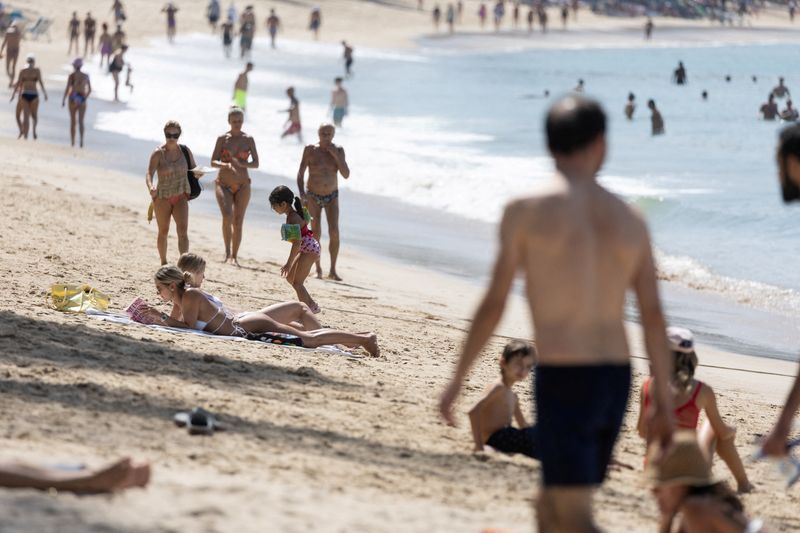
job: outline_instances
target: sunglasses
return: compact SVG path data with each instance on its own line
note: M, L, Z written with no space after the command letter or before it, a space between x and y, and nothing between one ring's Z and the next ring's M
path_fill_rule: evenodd
M165 138L168 139L177 139L179 138L181 134L179 133L169 133L165 132Z

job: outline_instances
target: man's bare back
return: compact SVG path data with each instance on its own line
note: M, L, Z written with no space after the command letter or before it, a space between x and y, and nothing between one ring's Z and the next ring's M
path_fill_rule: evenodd
M513 416L518 404L518 398L511 388L497 382L485 396L485 400L478 414L479 418L481 443L485 443L493 433L500 429L511 426Z
M529 304L534 321L540 364L580 364L627 363L629 352L623 324L624 297L649 253L649 242L643 219L622 201L592 180L582 183L573 183L558 174L539 194L513 202L507 208L503 227L516 250L514 259L525 276Z

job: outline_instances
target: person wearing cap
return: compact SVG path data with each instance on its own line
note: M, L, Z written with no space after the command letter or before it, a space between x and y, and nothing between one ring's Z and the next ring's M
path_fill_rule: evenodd
M675 406L674 416L676 428L693 432L710 465L715 451L726 464L735 478L740 493L749 492L752 488L735 445L736 428L725 424L719 412L714 391L706 384L694 378L695 369L698 365L698 359L695 352L693 334L687 328L669 327L666 332L673 359L673 369L669 385L669 391ZM652 379L648 378L644 381L640 394L640 410L637 428L640 436L645 437L647 428L645 413L652 402L653 386ZM698 431L700 411L705 411L706 419Z
M664 453L657 442L649 449L648 458L662 457L661 461L649 460L646 476L653 484L653 493L657 501L660 513L659 533L675 531L690 533L757 533L764 530L763 520L747 518L743 504L725 483L715 481L711 474L711 468L692 431L679 431L674 434L672 444Z
M39 97L37 89L37 83L41 88L46 101L48 97L42 79L41 72L35 65L35 59L33 54L28 54L26 61L27 66L20 71L18 80L12 93L10 101L12 101L17 93L19 93L19 97L17 109L17 120L20 132L19 137L28 138L29 128L32 121L32 128L33 138L37 139L36 127L38 119L38 113Z
M3 50L6 49L6 68L9 79L9 87L12 87L16 74L16 67L20 49L22 34L19 30L16 18L10 24L4 35L3 41L0 45L0 58L3 58Z
M71 145L75 146L75 138L76 122L78 123L80 136L80 147L84 147L84 131L85 133L84 120L87 100L92 90L89 76L81 70L83 63L82 58L75 58L72 63L74 70L69 76L66 85L62 100L62 107L66 105L67 99L69 99L70 127Z

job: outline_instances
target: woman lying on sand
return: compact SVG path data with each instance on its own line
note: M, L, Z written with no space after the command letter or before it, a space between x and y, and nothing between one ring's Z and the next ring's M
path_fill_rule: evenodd
M649 460L648 475L654 482L653 492L656 498L661 515L659 533L670 533L674 531L689 533L766 533L761 519L749 519L745 513L743 504L724 483L715 482L711 476L711 468L692 431L679 431L674 434L672 446L661 461ZM654 459L661 454L657 444L652 447L648 456Z
M150 476L150 467L148 463L134 463L128 458L124 458L114 463L98 469L88 469L70 470L53 467L41 467L18 461L0 461L0 486L11 488L33 488L41 490L53 489L81 493L93 493L108 492L135 487L144 487L148 484Z
M145 313L157 323L171 327L200 330L217 335L245 337L250 334L271 333L281 333L298 337L304 347L314 348L326 345L341 344L350 347L362 347L373 356L379 356L377 337L374 333L349 333L328 329L320 329L309 331L302 331L290 326L281 324L263 312L247 312L234 315L218 304L219 300L190 285L192 275L173 266L163 266L155 273L155 282L157 293L164 301L173 303L175 312L180 313L181 319L174 318L153 308L146 309Z
M693 336L690 330L670 326L667 330L670 349L674 357L673 372L670 385L673 403L676 407L675 412L675 421L678 429L692 430L710 466L715 450L734 475L740 493L750 492L753 488L749 481L735 445L736 429L725 424L718 410L714 391L706 384L693 378L695 369L698 364L697 356L694 350ZM637 426L640 437L646 437L646 412L649 406L653 392L650 377L644 383L641 391L640 412ZM706 420L697 432L699 416L703 409L706 414Z
M311 331L322 329L321 324L305 303L294 301L288 301L274 304L260 310L259 312L266 315L280 324L287 325L299 330ZM178 269L191 275L190 285L195 288L200 289L205 278L206 261L199 255L192 253L184 253L179 259L177 265ZM174 303L171 317L183 320L179 310ZM224 307L223 303L215 297L205 293L206 297L212 299L213 303L219 307Z

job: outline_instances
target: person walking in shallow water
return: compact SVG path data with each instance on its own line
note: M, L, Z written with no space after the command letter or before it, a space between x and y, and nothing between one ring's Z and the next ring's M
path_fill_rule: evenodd
M653 397L647 415L648 440L668 445L673 431L671 398L668 393L669 353L649 233L643 215L595 181L606 155L606 115L595 101L572 95L557 101L548 111L545 128L549 150L555 161L556 171L551 181L532 194L507 204L500 225L499 247L490 283L476 311L451 380L440 397L439 410L446 423L453 424L453 406L471 367L499 323L516 275L522 273L526 282L526 294L536 338L537 364L534 382L538 454L541 462L542 486L535 508L538 531L577 532L599 531L593 520L592 492L604 482L627 406L631 379L630 351L624 327L626 294L630 289L636 294L653 376Z
M665 134L663 117L657 108L654 100L650 99L647 105L651 112L651 135L655 136L660 135Z
M340 244L339 225L338 177L340 173L345 180L350 176L350 170L347 164L344 149L332 143L335 133L335 127L330 124L323 124L318 129L319 143L306 146L304 150L297 176L297 182L299 195L312 217L312 231L320 243L322 242L321 219L323 210L327 219L330 243L329 245L330 261L329 279L341 281L336 269ZM321 264L318 258L316 264L317 278L323 278ZM305 181L305 172L308 168L308 182Z
M681 60L679 61L678 66L674 71L672 79L675 84L680 85L685 85L688 81L688 77L685 68Z
M625 115L628 120L632 120L636 105L635 104L635 96L631 91L628 96L628 99L626 104L624 110Z
M284 126L286 128L281 137L282 139L290 135L297 135L299 143L302 143L302 127L300 119L299 102L295 95L294 87L290 87L285 91L290 100L290 107L284 111L288 113L287 121Z

